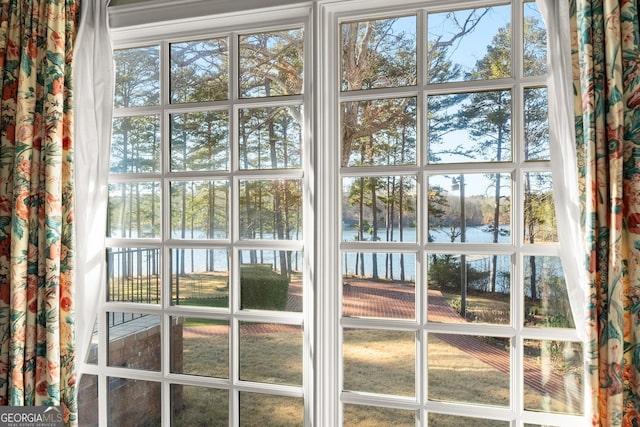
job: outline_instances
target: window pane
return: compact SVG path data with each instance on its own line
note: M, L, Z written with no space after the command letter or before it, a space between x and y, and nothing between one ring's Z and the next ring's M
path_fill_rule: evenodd
M554 200L553 199L552 178L551 173L539 172L537 173L525 173L524 176L524 242L529 244L538 243L558 242Z
M195 171L228 170L229 166L229 145L228 138L229 132L228 111L210 111L170 115L171 137L171 171Z
M464 174L455 176L437 175L429 177L428 190L428 216L429 220L428 229L428 241L438 243L468 242L477 243L509 243L511 239L511 177L506 174Z
M246 98L251 97L263 97L301 94L303 86L303 32L301 28L288 30L239 36L240 68L239 74L240 84L240 97Z
M108 284L107 297L109 301L127 302L149 304L159 304L161 296L161 285L160 281L161 261L160 249L154 248L107 248Z
M240 254L240 304L242 309L253 309L302 312L303 294L302 279L303 257L302 252L286 250L242 250Z
M415 291L416 259L415 254L395 253L343 253L343 315L347 317L377 317L415 319Z
M287 240L297 240L302 239L302 181L295 179L289 180L240 180L240 236L244 239Z
M174 248L169 251L171 261L170 266L172 297L171 301L172 305L229 308L228 280L229 276L229 256L227 250L214 249Z
M302 385L302 344L303 332L300 326L269 323L260 323L240 322L240 379L244 381L252 381L273 384Z
M416 98L411 98L395 98L378 100L346 102L342 104L342 166L376 166L416 164Z
M226 426L229 422L229 392L226 390L176 384L171 384L171 426L176 427L211 426Z
M160 97L159 80L159 46L149 46L139 48L118 50L114 51L115 71L115 91L114 104L116 108L158 105Z
M386 426L409 427L415 427L418 418L415 411L404 410L389 408L359 405L355 405L345 404L343 408L343 425L350 427L373 427Z
M108 237L119 238L149 238L160 237L160 196L161 186L159 182L134 182L132 183L109 183L108 223L107 228Z
M472 426L475 427L507 427L511 426L511 423L507 421L502 421L478 418L467 417L433 413L428 413L428 426L447 427Z
M160 172L160 118L156 115L152 116L141 116L117 118L113 118L113 129L110 160L110 173L147 173Z
M288 107L258 108L247 108L239 110L240 131L239 142L239 157L240 169L260 169L297 168L301 167L301 148L302 132L300 122L302 110L298 105Z
M107 312L109 346L108 353L108 366L122 367L155 371L161 371L161 333L160 316L137 313Z
M501 91L484 91L462 94L434 95L428 97L428 154L430 163L506 162L511 161L512 149L511 124L512 111L511 100L511 92L507 90Z
M171 237L177 239L226 239L228 235L229 221L228 217L229 203L229 197L228 180L208 180L206 181L191 181L171 182Z
M206 40L170 44L171 77L170 86L171 94L170 98L172 103L189 102L202 102L228 99L228 49L226 37Z
M550 160L549 129L548 104L547 87L540 87L538 88L525 88L523 92L524 96L524 140L525 160L529 161L536 160Z
M243 392L240 392L240 427L268 426L289 427L298 427L303 425L304 421L304 406L303 399L273 395Z
M171 317L171 373L195 375L210 377L229 378L229 323L225 320L220 320L190 317Z
M98 427L99 423L98 414L99 416L98 385L98 376L84 373L81 377L78 387L78 425L89 427Z
M547 71L547 34L543 19L535 1L524 2L524 14L523 37L524 42L523 61L524 68L523 72L524 76L533 76L544 75Z
M507 338L484 337L463 335L443 334L430 334L428 340L427 354L428 376L428 391L430 400L501 406L509 406L510 396L510 344Z
M428 321L433 322L459 323L468 322L506 325L510 324L510 306L511 258L507 256L488 255L442 254L429 254L428 259ZM461 271L461 265L466 266Z
M524 345L525 356L524 361L525 382L524 409L528 410L544 412L576 414L582 414L584 410L583 359L582 344L577 342L525 340Z
M525 326L571 328L575 328L561 261L559 257L545 256L524 256L525 322Z
M430 83L492 79L511 77L511 28L510 24L511 12L509 5L477 9L471 9L428 14L428 66Z
M412 176L378 176L380 177L343 178L342 212L343 230L343 241L400 242L416 242L416 178Z
M356 391L407 396L415 396L415 369L416 347L415 332L398 331L357 329L345 329L343 341L344 370L343 375L344 389Z
M161 383L139 380L112 377L108 377L108 393L107 397L108 401L108 425L113 426L157 426L161 425Z
M341 65L342 69L342 91L390 87L396 87L412 85L416 84L416 16L411 16L386 19L345 23L341 25L342 45Z

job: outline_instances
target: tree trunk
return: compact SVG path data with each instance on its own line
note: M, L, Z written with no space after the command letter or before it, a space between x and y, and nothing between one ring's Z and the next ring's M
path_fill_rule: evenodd
M360 178L359 193L359 214L358 237L358 241L364 241L364 235L363 231L364 225L363 220L364 222L364 178ZM364 254L359 252L359 260L360 276L364 276ZM358 267L358 263L356 263L356 267Z
M283 210L287 208L285 201L286 183L283 179L282 181L278 182L273 190L274 210L274 217L276 237L279 241L285 239L284 215ZM273 116L268 116L268 139L270 154L271 167L275 169L278 167L277 148L277 138ZM284 276L288 276L288 271L286 251L279 251L280 270L280 274ZM270 97L270 82L266 78L265 85L266 95Z
M186 221L187 199L187 194L186 182L181 182L182 191L181 206L182 206L181 213L181 238L184 239L186 238ZM180 267L179 274L184 277L186 273L185 272L185 252L184 248L179 250L180 256ZM187 143L186 145L187 137L186 132L183 130L182 140L184 141L182 153L182 160L183 158L185 163L184 166L186 171L187 147Z
M402 242L404 241L404 220L403 216L404 212L404 180L401 176L399 184L398 207L399 212L398 221L399 241ZM405 160L406 144L406 129L403 128L402 136L401 153L401 162L403 165ZM405 274L405 268L404 255L402 252L400 255L400 279L403 283L406 279Z
M527 225L529 237L529 243L533 244L535 241L534 231L535 233L535 219L532 211L531 188L530 178L529 174L526 174L525 183L525 212L529 211ZM531 298L535 300L538 298L537 291L537 271L535 259L535 256L530 256L530 284Z
M372 225L373 234L372 232L372 239L375 243L378 239L378 221L377 198L376 190L377 184L377 178L370 178L371 192L371 198L372 220L373 224ZM379 280L378 268L377 267L377 253L373 251L372 256L372 276L373 280Z
M186 182L182 182L182 198L181 203L182 201L181 224L181 238L184 239L186 238ZM185 268L185 249L180 249L180 269L179 274L184 277L186 275Z
M497 243L499 236L500 214L501 190L501 175L496 173L495 188L495 197L494 201L495 205L493 223L493 243ZM493 255L492 260L490 276L490 286L491 292L496 292L497 272L497 263L498 259L497 255ZM503 133L503 127L499 125L497 144L496 161L501 162Z

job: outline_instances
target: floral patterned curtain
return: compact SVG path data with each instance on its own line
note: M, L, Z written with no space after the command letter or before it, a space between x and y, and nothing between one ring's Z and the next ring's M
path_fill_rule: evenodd
M592 393L593 425L608 426L635 426L640 424L640 167L640 43L638 5L636 0L571 0L572 49L575 98L577 157L583 209L583 223L587 253L585 261L589 272L588 313L589 343L588 380Z
M63 406L65 422L69 425L76 425L73 292L72 268L73 252L72 117L72 61L78 14L78 0L1 0L0 19L0 71L2 91L0 106L0 405L26 405Z

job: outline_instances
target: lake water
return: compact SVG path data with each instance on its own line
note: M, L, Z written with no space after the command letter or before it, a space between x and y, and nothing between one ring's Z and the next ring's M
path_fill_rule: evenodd
M401 280L401 264L404 263L405 280L414 282L416 275L416 259L414 254L405 254L402 258L400 253L378 253L376 257L371 253L365 253L364 258L364 269L365 275L371 275L375 257L379 277ZM482 227L466 227L465 242L482 243L492 243L494 234ZM509 286L507 277L510 272L511 264L510 256L498 256L498 263L499 281L498 286L504 288ZM352 275L361 273L360 268L356 271L358 253L350 252L342 254L342 269L344 275ZM489 271L490 265L490 256L467 256L466 261L469 267L479 271ZM430 239L437 243L446 243L451 242L451 236L450 229L430 229ZM416 228L404 228L403 233L403 242L416 242ZM343 241L357 241L357 230L352 228L343 230ZM499 235L498 243L509 243L511 238L508 232L508 227L500 227L506 231ZM386 239L386 230L378 231L378 235ZM399 238L399 233L395 229L394 235ZM371 240L371 234L364 237ZM460 242L459 236L453 241Z
M405 280L414 282L416 275L416 254L406 253L402 256L398 253L376 253L369 252L363 254L365 275L372 275L374 262L376 263L379 277L397 280L401 280L401 264L404 265ZM226 250L216 249L212 250L202 249L184 249L184 272L194 272L205 271L207 267L207 256L213 263L213 270L218 271L228 271L229 265L229 255ZM149 271L152 264L158 264L158 250L140 249L137 256L129 257L129 268L137 272ZM498 256L498 287L504 291L508 291L510 279L511 260L510 256ZM482 227L467 227L465 241L479 243L490 243L493 239L493 233ZM356 273L356 258L361 254L354 252L344 252L341 259L343 275L360 274L360 267ZM467 255L466 260L468 266L478 271L489 271L491 257ZM280 261L280 252L272 250L256 250L258 263L272 264L279 267ZM434 229L429 232L433 242L451 242L450 234L448 229ZM119 269L123 267L121 252L115 247L110 262L112 274L118 276ZM408 242L416 242L416 228L405 228L403 232L403 241ZM352 228L344 228L343 233L343 241L348 242L357 240L357 231ZM301 269L303 264L302 252L295 252L291 254L294 268ZM251 263L250 251L244 249L240 254L240 263ZM178 258L176 254L177 249L172 249L172 272L178 271ZM507 231L499 236L499 243L508 243L512 238ZM386 239L386 234L384 228L377 234ZM371 240L371 234L364 237Z

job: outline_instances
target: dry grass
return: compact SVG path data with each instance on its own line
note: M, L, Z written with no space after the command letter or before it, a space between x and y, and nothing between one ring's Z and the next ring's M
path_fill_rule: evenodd
M184 303L193 300L228 298L228 272L200 272L198 273L190 273L180 276L174 274L171 278L172 302ZM137 276L133 275L125 277L114 277L109 280L109 300L125 302L160 302L161 292L160 277L156 275L146 276Z
M188 304L189 300L218 299L228 298L229 293L228 286L228 273L224 272L201 272L199 273L190 273L183 276L179 276L173 275L171 280L172 294L172 300L174 304L179 300L179 304Z
M354 405L344 405L343 418L345 426L352 427L377 427L384 426L407 427L415 427L416 421L416 414L412 411L378 407Z
M304 411L302 399L253 393L243 393L240 393L240 425L248 427L263 426L276 426L280 427L299 426L303 425Z
M416 392L415 387L416 342L414 333L402 331L344 330L344 389L348 390L414 397ZM492 367L434 336L430 336L428 343L428 364L427 393L430 400L508 407L510 396L509 374ZM244 380L277 384L302 385L302 329L298 332L240 333L240 378ZM182 339L182 366L174 371L194 375L229 379L229 342L228 327L210 322L199 322L195 319L185 319L186 331ZM229 396L227 391L201 387L174 386L176 393L174 401L172 425L183 426L200 425L227 426L229 417ZM276 426L303 425L303 401L299 399L244 392L240 394L240 423L244 426ZM413 411L352 405L344 405L344 426L362 427L386 425L393 426L414 426L416 415ZM180 303L199 305L210 298L223 299L228 296L227 274L203 273L180 279ZM476 322L499 324L508 323L510 304L508 295L469 293L468 298L468 311ZM564 401L546 396L525 384L525 408L556 412L574 412ZM449 427L472 424L476 427L490 427L504 425L492 420L475 419L430 413L428 419L430 426ZM445 298L454 306L459 295L445 294ZM217 333L211 333L212 328L216 328Z
M430 335L428 342L428 395L430 400L467 403L497 406L509 406L509 375L498 370L472 357L465 352Z
M219 427L228 426L228 416L229 404L227 391L201 387L187 386L173 386L172 393L179 389L181 394L178 399L174 398L173 402L180 401L181 405L172 402L172 416L171 425L178 427L191 427L196 426ZM240 425L249 427L260 426L299 426L303 424L304 411L302 399L253 393L241 392L240 397Z
M415 334L411 332L397 331L357 330L344 330L344 388L348 390L415 397Z
M229 408L228 399L228 391L224 390L191 386L172 385L172 414L171 425L177 427L210 426L228 426L228 412Z
M467 319L476 323L498 324L505 325L510 323L510 294L483 292L469 290L466 298L467 306ZM443 291L442 293L448 304L459 312L460 311L461 295Z
M415 341L413 333L396 331L346 330L344 350L344 381L346 390L411 396L415 396ZM498 370L472 357L463 351L430 335L428 346L428 395L431 400L508 407L510 391L509 375ZM272 333L268 334L243 335L241 339L241 378L254 381L300 385L302 376L302 355L301 336L296 333ZM260 394L242 393L240 397L241 425L281 426L302 425L303 409L301 400ZM208 420L219 418L226 426L227 409L226 392L211 395L199 388L192 390L185 388L185 399L191 409L176 412L176 419L184 420L184 425L219 425L208 421L204 424L200 421L204 416ZM386 425L393 426L415 426L415 412L409 411L353 405L344 405L345 426L361 427ZM185 340L185 364L193 372L203 372L208 369L199 365L210 364L214 355L211 346L199 346L190 338ZM525 385L525 404L527 408L559 412L572 412L563 401L546 396ZM443 415L432 413L429 417L429 426L454 427L471 423L476 427L491 427L503 425L495 421ZM224 345L215 345L216 352L223 351Z
M485 427L509 427L510 423L509 422L466 417L432 413L428 413L428 423L429 427L454 427L462 426Z
M185 333L188 338L182 339L182 354L181 367L172 362L172 372L203 376L223 378L228 378L229 374L229 346L228 327L221 327L228 331L214 334L204 332L209 328L205 326L185 328ZM179 351L172 347L172 353ZM202 331L202 333L195 333L192 331ZM180 360L179 355L175 355L179 357L173 360ZM191 319L184 319L188 322Z
M240 379L249 381L302 386L302 328L297 333L286 333L241 334L240 341Z

